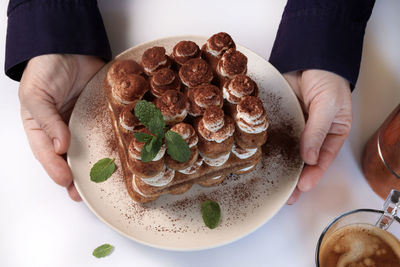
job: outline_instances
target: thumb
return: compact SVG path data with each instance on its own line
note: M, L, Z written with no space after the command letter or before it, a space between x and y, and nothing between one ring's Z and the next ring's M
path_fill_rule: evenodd
M68 127L62 119L56 107L56 104L54 100L44 89L34 88L28 91L37 90L33 93L29 94L22 94L24 95L21 99L21 104L24 105L31 115L33 119L37 122L39 126L46 134L53 143L55 153L60 154L60 155L66 153L68 149L70 140L70 133Z
M305 162L310 165L314 165L318 163L319 153L322 145L330 129L336 114L337 109L333 101L326 95L322 92L314 98L310 104L309 109L308 119L301 137L300 144L300 152L302 157Z

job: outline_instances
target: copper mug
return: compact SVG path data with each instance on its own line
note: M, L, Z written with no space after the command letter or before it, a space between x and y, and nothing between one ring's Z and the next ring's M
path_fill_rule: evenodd
M384 122L381 126L369 140L364 149L362 160L362 169L367 181L373 190L383 199L389 194L391 189L395 189L400 190L400 103Z

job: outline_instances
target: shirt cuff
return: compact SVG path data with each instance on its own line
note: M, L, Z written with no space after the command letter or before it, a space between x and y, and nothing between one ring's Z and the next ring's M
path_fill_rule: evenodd
M355 85L358 77L362 52L363 40L367 21L352 21L338 12L316 8L310 9L300 9L283 15L272 51L270 58L270 62L282 73L293 71L309 69L321 69L333 72L343 77L349 81L352 87Z
M59 53L68 54L79 54L97 56L106 61L111 60L111 52L108 40L102 19L97 4L96 0L42 0L20 1L11 1L8 12L8 23L6 45L5 70L6 75L15 80L20 80L25 67L28 60L36 56L47 54Z

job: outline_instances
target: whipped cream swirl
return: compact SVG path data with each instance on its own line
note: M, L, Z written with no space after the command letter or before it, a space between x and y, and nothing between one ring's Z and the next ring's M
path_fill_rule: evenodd
M261 100L256 97L250 96L246 96L237 106L236 122L238 127L243 131L247 133L254 134L260 133L268 129L269 124L265 109L262 104Z
M198 131L205 140L209 141L213 141L219 143L221 143L233 135L234 131L234 125L231 118L226 116L221 108L214 106L210 106L205 112L203 117L200 121L198 127Z
M193 116L198 116L203 114L206 108L211 106L215 106L222 107L223 103L223 98L221 90L217 87L213 85L209 84L204 84L188 90L188 96L190 104L189 114Z
M151 186L160 187L168 185L173 179L175 175L175 170L168 168L165 164L161 172L158 174L152 177L148 178L141 178L142 181L147 184Z
M120 117L120 123L121 127L128 131L133 132L133 131L135 127L136 126L128 126L130 125L126 124L126 120L122 114L124 113L122 113Z
M247 70L247 57L240 52L236 50L231 48L223 54L223 55L218 62L217 67L217 71L221 76L226 77L230 79L233 79L235 75L242 75L246 74Z
M189 103L186 96L182 93L176 90L167 90L162 96L157 99L155 103L156 107L160 110L163 116L166 123L173 123L178 121L182 121L186 116L188 112L189 107Z
M163 116L166 123L170 123L178 121L181 121L187 116L188 112L188 106L187 104L187 108L181 111L180 113L172 115L165 115Z
M221 176L223 175L217 175L217 176L210 178L213 180L217 180L223 177Z
M200 53L198 52L200 51L198 46L195 42L191 41L181 41L175 45L173 49L173 52L175 56L180 57L190 57L195 56Z
M142 76L134 74L125 76L123 79L113 84L112 89L112 94L115 100L121 103L126 104L130 104L137 100L141 99L146 92L149 88L149 84Z
M153 66L155 67L145 67L144 70L149 73L153 72L154 71L161 66L162 66L166 65L167 61L167 59L166 59L162 61L160 61Z
M128 148L129 154L132 158L137 160L141 160L141 153L145 143L141 142L140 142L134 138L133 137L130 145L129 146L129 150ZM164 144L163 143L160 149L155 157L152 161L158 161L164 157L166 150L166 145Z
M220 33L215 34L208 39L206 44L206 48L205 50L212 55L216 57L218 57L230 48L234 48L235 44L232 39L230 35L224 32L220 32Z
M152 82L156 85L159 86L168 85L172 83L175 80L176 76L173 70L172 70L168 68L164 68L159 70L151 77Z
M235 156L241 159L245 159L249 158L254 155L257 151L258 148L247 148L247 149L236 146L236 144L233 144L232 151Z
M148 195L144 194L138 187L136 183L136 175L133 175L132 178L132 186L134 190L135 191L139 194L144 197L148 197Z
M197 161L191 166L190 166L187 168L182 170L178 170L178 172L182 173L187 175L196 173L200 168L202 166L203 162L204 161L202 157L198 157Z
M175 132L181 136L186 142L188 144L189 148L191 148L197 145L198 141L198 137L194 129L190 124L184 123L178 123L171 128L171 131Z
M237 171L243 172L241 171L247 171L255 167L255 165L250 165L252 166L245 167Z
M255 82L249 77L245 75L237 75L231 80L230 80L224 84L223 89L223 97L230 103L234 104L238 104L240 101L242 97L246 96L251 95L257 90Z
M210 158L200 153L201 157L203 158L205 163L210 166L221 166L226 163L230 156L230 152L228 152L228 153L221 156L217 158Z
M147 72L147 74L152 75L154 71L164 66L167 66L169 62L168 63L168 58L165 53L166 53L165 47L161 47L155 46L150 48L145 51L144 52L142 56L142 64L144 68L145 72Z
M134 109L136 105L137 101L134 101L133 103L124 107L121 112L119 118L119 122L122 128L126 130L126 131L133 132L136 127L142 124L140 122L137 118L134 113Z
M143 68L140 64L133 60L116 60L109 69L107 73L107 80L110 86L112 87L124 77L131 74L136 74L141 75L139 74L143 73Z

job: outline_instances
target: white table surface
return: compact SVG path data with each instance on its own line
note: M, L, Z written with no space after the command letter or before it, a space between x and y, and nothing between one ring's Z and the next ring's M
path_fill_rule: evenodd
M251 266L291 266L306 267L313 266L315 246L321 231L333 218L342 212L361 207L380 208L382 202L368 186L360 170L360 155L365 142L391 110L400 102L400 30L400 2L396 0L379 0L376 4L367 28L360 77L353 95L354 121L350 135L332 166L328 170L319 184L310 192L301 196L300 200L293 206L284 206L279 213L254 233L236 242L219 248L196 252L171 252L147 247L129 240L112 230L91 213L84 203L75 203L69 199L65 190L53 183L32 155L19 118L19 104L17 96L18 83L12 81L4 75L0 76L1 93L0 110L0 165L2 169L0 176L0 267L33 266ZM262 1L200 1L186 1L182 0L158 1L100 0L99 4L109 36L114 55L133 45L166 36L190 34L209 35L221 31L229 32L236 42L248 47L268 59L286 0ZM7 21L6 14L6 0L0 3L2 13L0 22L1 64L4 64L4 47ZM105 242L115 245L115 251L108 258L96 259L91 255L92 249Z

